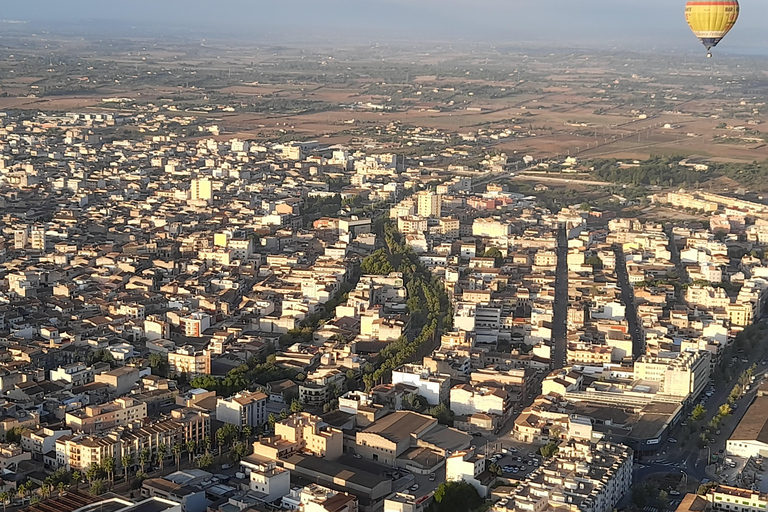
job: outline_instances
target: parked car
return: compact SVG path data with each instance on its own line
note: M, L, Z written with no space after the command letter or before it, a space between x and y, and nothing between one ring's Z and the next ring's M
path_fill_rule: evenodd
M676 439L671 437L668 441L671 443L677 443L677 440Z
M226 470L232 468L233 466L233 464L227 463L223 464L222 464L221 468L222 470Z
M415 484L408 489L411 491L415 491L419 489L419 485L417 484Z
M436 476L435 473L430 473L429 477L429 481L432 482L434 482L436 480Z

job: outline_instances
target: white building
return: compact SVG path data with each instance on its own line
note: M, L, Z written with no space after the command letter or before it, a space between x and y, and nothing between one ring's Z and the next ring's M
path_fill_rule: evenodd
M216 406L216 417L218 421L233 424L241 427L248 425L253 427L260 426L266 423L267 419L266 405L268 396L264 393L259 391L253 392L242 392L228 398L218 398Z
M406 364L392 371L392 384L406 384L418 388L418 393L427 400L430 405L436 405L448 402L450 397L450 376L438 373L433 373L427 368L423 366L411 364Z

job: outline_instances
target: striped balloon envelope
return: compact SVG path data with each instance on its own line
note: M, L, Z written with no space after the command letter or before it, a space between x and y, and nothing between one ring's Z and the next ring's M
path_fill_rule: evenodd
M740 7L738 0L691 0L687 2L685 10L687 22L697 38L704 44L708 51L708 57L712 56L710 49L720 42L734 26L739 16Z

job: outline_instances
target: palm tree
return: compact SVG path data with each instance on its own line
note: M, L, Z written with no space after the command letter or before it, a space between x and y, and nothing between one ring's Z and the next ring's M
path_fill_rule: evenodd
M147 463L148 462L149 462L151 457L151 453L149 449L145 447L141 452L139 456L139 460L142 470L142 472L145 472L145 467Z
M132 454L130 453L129 453L121 457L121 464L124 470L124 476L125 482L128 482L128 473L129 469L132 464L133 460Z
M204 439L205 449L206 449L206 453L209 453L212 446L212 441L210 436L206 436Z
M78 471L74 471L72 474L72 480L75 485L76 490L79 489L79 484L82 478L82 474Z
M6 491L0 493L0 501L2 501L3 508L4 512L5 512L7 505L10 503L11 499L10 493Z
M164 466L164 459L166 455L167 451L167 446L163 443L161 443L158 447L157 455L158 465L159 463L161 473L162 473Z
M57 488L59 496L62 496L66 490L67 488L67 486L65 482L59 482Z
M183 449L183 447L180 443L176 443L172 448L172 452L175 458L176 465L177 467L177 471L181 470L180 469L180 460Z
M88 467L85 474L86 478L91 486L92 486L94 480L95 480L99 473L99 468L97 464L92 464L92 465Z
M216 440L218 447L219 454L219 458L221 458L223 445L226 444L226 434L224 430L223 429L219 429L216 433Z
M189 464L192 465L193 455L197 445L196 441L193 439L191 439L186 442L186 449L188 453L189 459Z
M253 433L253 427L249 425L245 425L242 429L242 433L245 438L245 442L249 442L251 437Z
M40 490L41 498L46 499L50 497L52 490L52 486L50 483L46 482L41 486Z
M105 458L102 462L101 467L107 474L111 486L114 482L114 473L116 466L116 462L115 458L110 456Z

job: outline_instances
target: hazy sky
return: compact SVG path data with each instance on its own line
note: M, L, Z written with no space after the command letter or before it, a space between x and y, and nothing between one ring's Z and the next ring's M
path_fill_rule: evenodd
M7 0L1 3L0 18L33 21L66 30L74 23L107 32L118 29L177 33L188 30L190 36L250 36L255 39L273 39L288 42L299 34L321 35L327 41L362 37L382 42L389 36L398 40L425 40L437 38L466 41L509 43L532 41L578 46L669 47L684 49L696 42L684 21L684 0L165 0ZM742 16L736 28L721 45L720 51L768 53L768 30L764 27L768 14L768 0L741 0Z

